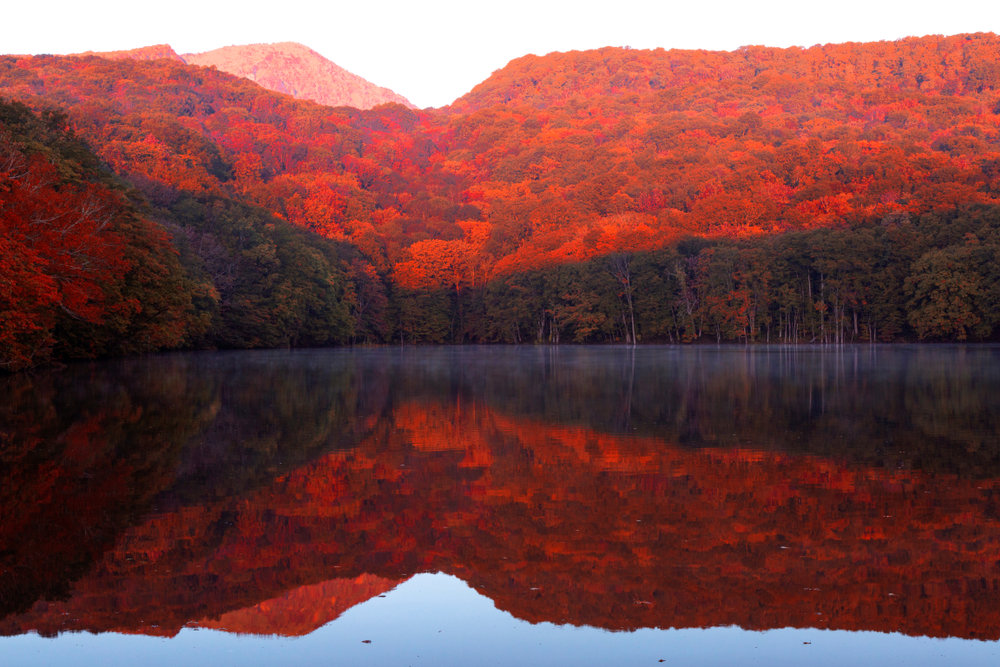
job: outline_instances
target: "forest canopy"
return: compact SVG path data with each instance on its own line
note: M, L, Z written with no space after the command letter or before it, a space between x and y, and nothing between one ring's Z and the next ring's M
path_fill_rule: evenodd
M421 111L390 103L367 111L327 107L265 90L245 79L171 60L109 60L94 56L0 56L0 94L11 99L2 116L4 261L1 331L6 369L52 360L186 347L246 347L398 342L538 342L995 340L996 207L1000 202L1000 40L990 33L787 49L747 47L731 52L605 49L517 59L448 108ZM97 201L107 221L80 214Z

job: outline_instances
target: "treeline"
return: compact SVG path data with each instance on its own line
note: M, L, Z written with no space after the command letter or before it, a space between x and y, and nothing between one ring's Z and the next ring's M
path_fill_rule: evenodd
M398 342L606 343L659 342L843 343L909 341L988 341L1000 336L1000 207L981 206L915 217L900 215L852 227L819 229L736 240L689 238L653 252L617 253L595 259L497 278L480 288L406 292L396 297Z
M265 348L345 344L349 342L352 326L349 320L349 288L345 273L345 258L350 256L350 249L269 215L266 211L225 197L178 192L170 202L152 212L172 236L184 268L196 286L192 297L197 321L189 330L184 347L201 348Z
M66 117L58 111L35 113L22 104L0 102L0 370L18 370L58 360L115 356L178 348L242 348L349 343L351 330L345 268L351 249L287 223L262 210L221 195L162 187L150 198L118 180L81 141L65 131Z
M796 49L750 48L729 52L605 49L515 60L448 109L420 111L389 104L367 111L326 107L264 90L247 80L171 60L129 61L94 57L0 56L0 91L34 107L65 107L71 124L105 164L157 203L164 191L235 200L357 249L354 272L383 275L405 288L476 287L487 277L585 261L619 250L646 251L666 247L685 236L733 238L842 225L846 221L926 212L977 203L1000 204L1000 71L995 64L1000 37L982 34Z
M63 130L66 118L58 112L34 113L19 103L0 104L2 253L0 260L0 365L10 371L62 359L102 357L181 348L246 348L401 343L610 343L689 342L820 343L995 340L1000 332L1000 206L980 205L915 216L903 212L860 224L732 239L688 237L652 251L619 251L591 259L469 282L456 257L443 253L434 268L447 288L412 289L387 267L378 270L358 247L328 239L279 219L264 210L217 192L195 192L161 184L143 194L116 180L85 145Z
M386 266L378 270L357 246L328 239L279 219L264 210L217 192L195 192L161 184L142 195L105 170L86 146L65 131L65 117L57 112L34 113L19 103L1 104L0 239L0 365L12 371L60 359L106 357L165 349L246 348L401 343L689 343L693 342L820 343L995 340L1000 332L1000 206L980 205L915 216L903 212L860 224L732 239L688 237L652 251L621 251L586 260L468 282L457 257L444 252L435 267L445 288L412 289Z
M263 90L247 80L169 60L137 62L88 57L0 56L0 92L20 102L0 106L0 369L12 370L64 359L111 356L181 348L237 348L399 343L804 342L991 340L997 337L995 206L1000 206L1000 73L994 61L1000 38L992 34L807 49L749 49L726 53L608 49L517 60L450 108L422 112L390 104L368 111L325 107Z
M16 369L47 362L53 358L125 354L181 345L191 313L191 289L165 231L140 215L127 190L99 165L97 158L83 144L64 132L65 116L52 110L37 115L21 104L0 104L0 370Z

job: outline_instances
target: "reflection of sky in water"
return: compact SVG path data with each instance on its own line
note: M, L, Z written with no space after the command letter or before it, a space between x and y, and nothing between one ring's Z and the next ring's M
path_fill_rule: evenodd
M531 625L500 611L457 578L440 574L417 575L382 598L376 598L350 609L335 621L306 636L296 639L233 635L217 631L185 629L173 639L120 635L65 634L51 640L32 635L0 639L0 664L11 667L54 665L212 665L431 665L735 665L996 665L1000 659L998 642L908 637L896 634L792 629L750 632L734 628L667 630L644 630L628 633L547 624Z

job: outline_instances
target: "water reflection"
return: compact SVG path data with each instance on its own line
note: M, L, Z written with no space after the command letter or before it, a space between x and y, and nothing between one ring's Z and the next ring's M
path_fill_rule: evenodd
M199 354L73 367L57 374L3 378L0 422L0 634L89 630L171 635L190 625L254 633L302 635L418 573L440 571L457 576L519 619L621 630L670 627L823 628L993 639L1000 637L1000 538L998 449L1000 349L980 347L808 349L682 348L440 349Z

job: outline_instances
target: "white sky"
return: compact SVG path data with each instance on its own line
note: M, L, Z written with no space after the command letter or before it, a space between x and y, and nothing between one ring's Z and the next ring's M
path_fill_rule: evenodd
M605 0L499 0L483 3L472 0L293 0L226 2L207 0L170 0L148 3L131 0L27 0L7 3L0 13L0 53L30 54L117 50L166 43L180 53L201 52L228 45L288 41L301 42L349 71L402 94L419 107L447 105L513 59L523 55L627 45L637 48L696 48L728 51L749 44L785 47L851 41L890 40L908 36L970 32L1000 32L1000 0L759 0L677 1Z

